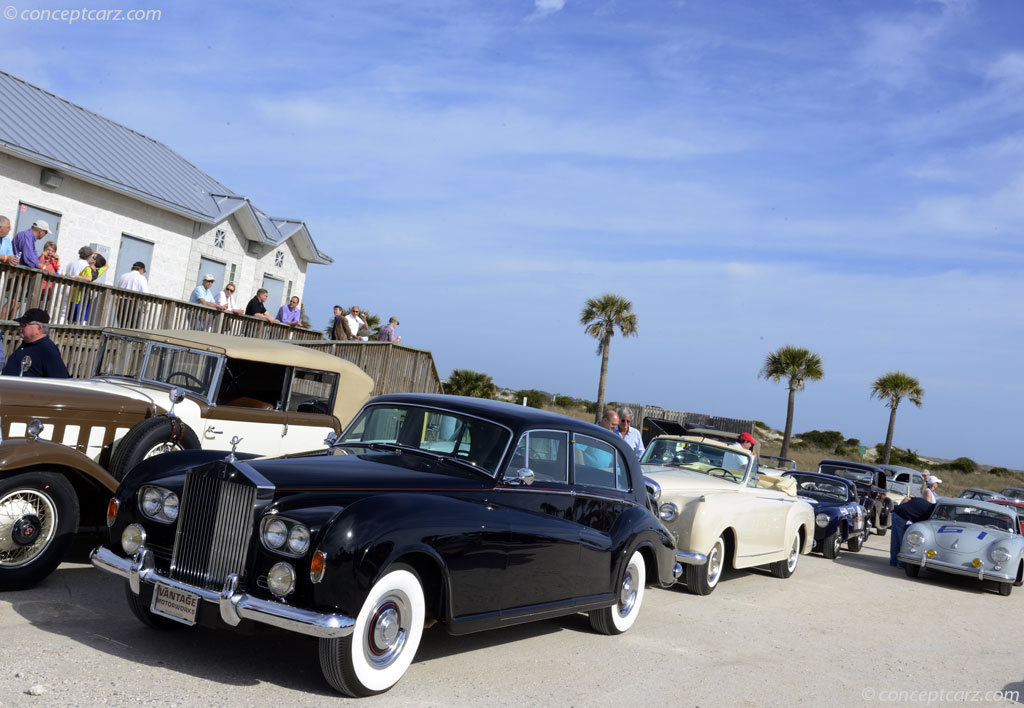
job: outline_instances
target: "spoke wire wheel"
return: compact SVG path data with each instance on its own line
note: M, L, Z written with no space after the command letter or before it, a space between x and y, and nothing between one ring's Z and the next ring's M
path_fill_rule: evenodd
M12 569L19 568L30 563L47 549L55 535L59 519L56 506L50 496L40 490L27 488L13 490L0 498L0 567Z
M721 536L716 542L708 556L707 564L707 585L712 588L716 586L721 576L724 564L724 543Z

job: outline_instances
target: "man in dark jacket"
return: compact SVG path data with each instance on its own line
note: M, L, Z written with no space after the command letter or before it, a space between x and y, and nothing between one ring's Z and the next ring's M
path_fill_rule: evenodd
M22 343L10 356L3 368L2 375L54 378L69 378L69 373L57 347L48 336L48 330L50 319L48 313L38 308L31 308L21 317L15 319L19 324L19 334L22 338Z
M936 504L927 501L922 497L915 497L906 499L895 508L893 514L890 554L890 566L903 567L902 563L898 562L897 558L906 529L910 524L926 520L931 516Z

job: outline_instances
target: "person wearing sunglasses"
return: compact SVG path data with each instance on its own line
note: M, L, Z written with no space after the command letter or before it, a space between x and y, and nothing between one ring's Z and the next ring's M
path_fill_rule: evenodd
M236 285L233 283L228 283L222 291L220 291L216 297L216 304L227 312L241 315L244 314L244 309L238 307L235 298Z

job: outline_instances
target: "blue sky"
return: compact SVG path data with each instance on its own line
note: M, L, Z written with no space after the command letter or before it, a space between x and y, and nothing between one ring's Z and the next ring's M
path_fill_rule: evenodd
M216 3L132 4L162 9L160 22L59 24L0 20L5 70L162 141L269 213L304 219L335 266L309 268L305 304L318 324L336 302L400 317L404 343L432 351L443 378L455 367L485 371L501 385L595 398L599 360L577 320L585 299L610 290L633 300L640 336L612 342L608 398L784 425L785 388L756 378L767 352L789 343L820 353L827 376L797 396L795 430L835 429L871 444L884 440L888 410L868 396L871 381L889 370L904 370L919 378L926 391L923 408L900 407L894 443L930 455L1024 468L1016 438L1023 388L1015 377L1020 359L1024 207L1024 8L1018 0L889 2L662 0L349 0L227 6Z

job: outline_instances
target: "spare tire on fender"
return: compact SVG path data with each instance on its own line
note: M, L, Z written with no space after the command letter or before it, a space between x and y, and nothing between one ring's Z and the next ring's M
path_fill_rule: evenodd
M201 448L199 439L193 430L179 418L164 415L148 418L133 426L119 443L113 453L109 470L110 474L121 482L130 470L147 458L168 452Z

